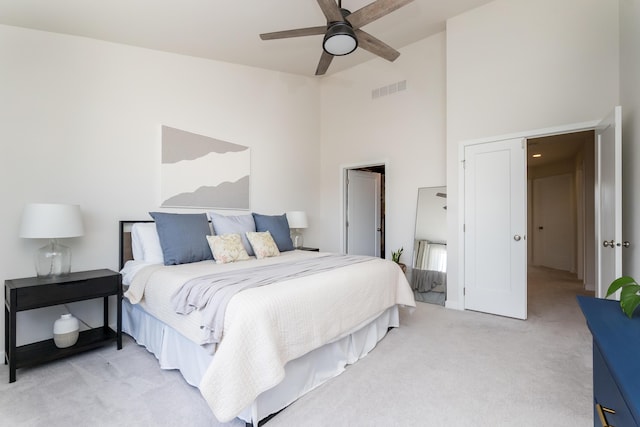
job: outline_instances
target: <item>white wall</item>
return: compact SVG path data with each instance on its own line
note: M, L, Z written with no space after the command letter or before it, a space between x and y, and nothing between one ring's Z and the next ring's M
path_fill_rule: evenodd
M85 232L84 237L66 240L73 250L73 271L100 268L118 269L118 220L148 218L147 212L159 207L160 147L160 128L161 124L251 147L251 209L269 215L289 210L307 210L311 227L305 232L308 245L318 244L320 232L316 225L321 203L314 195L319 193L319 87L316 79L273 72L64 35L0 26L0 180L2 200L2 220L0 224L0 276L4 279L34 276L32 253L46 242L20 239L17 232L23 205L30 202L67 202L80 204L84 214ZM61 310L45 310L18 314L19 343L52 337L52 323ZM101 321L100 303L77 303L75 310L97 324Z
M61 35L0 26L0 193L4 199L0 232L0 272L4 278L33 276L32 252L44 243L22 240L16 236L23 203L43 201L80 203L84 211L86 235L69 241L74 251L74 270L117 267L117 220L144 218L147 211L157 209L159 198L159 126L163 124L252 147L251 209L268 214L302 208L309 214L310 228L305 231L305 244L339 252L342 241L342 169L347 166L384 162L387 166L387 257L398 247L412 248L418 187L443 186L447 180L449 225L449 306L457 306L458 196L458 145L466 140L599 119L617 103L620 66L625 148L625 233L636 246L640 244L640 226L632 221L640 210L640 197L631 191L640 184L640 175L632 169L640 162L640 89L636 83L640 71L639 0L620 1L620 36L622 53L618 59L618 1L582 0L551 1L499 0L449 20L446 31L402 49L400 58L392 63L377 59L323 79L301 77ZM55 313L33 313L19 318L22 341L49 337ZM408 90L372 101L371 90L406 79ZM640 266L632 248L625 257L627 273L639 276ZM99 319L99 305L78 307Z
M620 0L620 56L621 86L620 94L623 116L623 239L631 242L631 247L623 250L623 274L630 275L640 281L640 191L640 139L640 86L639 82L640 66L640 0Z
M412 254L406 250L413 247L413 241L418 188L445 185L445 34L441 33L401 49L401 56L393 64L377 58L357 67L326 77L323 81L321 91L322 150L321 157L322 225L328 232L323 235L321 247L333 251L343 251L342 217L343 211L342 171L345 167L378 163L386 163L386 257L390 258L390 253L404 246L406 261ZM398 82L406 80L406 90L372 100L372 90Z
M447 140L448 234L449 264L447 306L463 308L459 297L460 281L458 256L459 242L462 225L459 220L458 161L458 148L463 141L601 119L619 102L618 9L618 2L613 0L572 0L560 1L498 0L451 19L447 23Z

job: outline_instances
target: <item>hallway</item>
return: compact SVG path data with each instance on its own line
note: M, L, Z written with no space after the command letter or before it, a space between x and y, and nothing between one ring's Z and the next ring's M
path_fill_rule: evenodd
M528 320L539 319L545 322L576 322L575 312L578 308L576 301L576 295L594 296L594 291L585 291L581 280L577 279L575 274L568 272L544 267L528 266ZM579 322L585 322L580 312Z

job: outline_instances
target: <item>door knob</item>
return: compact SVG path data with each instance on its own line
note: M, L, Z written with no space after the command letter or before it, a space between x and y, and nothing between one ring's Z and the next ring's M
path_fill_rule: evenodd
M619 243L616 245L624 247L624 248L628 248L630 247L630 243L629 241L625 241L621 244Z
M614 240L608 241L605 240L603 243L604 248L605 247L609 247L614 248L615 246L615 242Z
M519 235L514 235L514 239L515 241L519 241L521 240L521 236Z

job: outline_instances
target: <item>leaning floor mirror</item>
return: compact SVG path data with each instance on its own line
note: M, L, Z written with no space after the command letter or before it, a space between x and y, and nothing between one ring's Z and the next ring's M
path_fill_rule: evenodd
M417 301L426 302L435 304L444 305L446 298L446 276L447 256L446 233L446 212L447 206L446 187L427 187L418 189L418 195L413 259L410 278L410 283Z

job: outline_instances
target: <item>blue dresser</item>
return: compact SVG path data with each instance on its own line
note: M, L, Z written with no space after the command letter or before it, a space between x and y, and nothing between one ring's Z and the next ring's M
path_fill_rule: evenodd
M640 317L628 318L621 310L618 301L607 300L578 296L578 301L593 337L593 377L594 399L594 426L631 427L640 425Z

